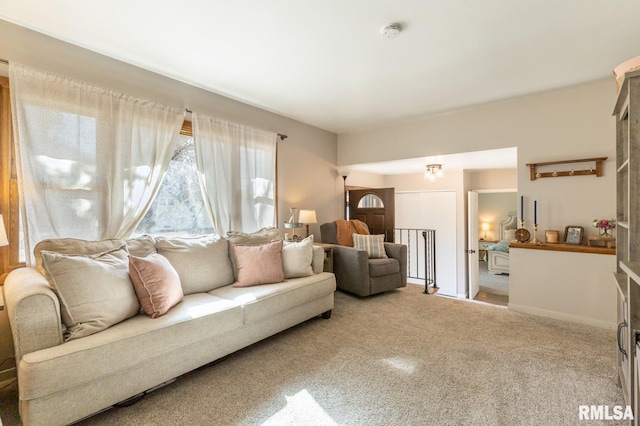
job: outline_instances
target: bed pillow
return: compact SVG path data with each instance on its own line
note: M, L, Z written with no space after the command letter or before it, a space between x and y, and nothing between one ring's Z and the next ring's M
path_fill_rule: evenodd
M293 241L284 243L282 251L283 266L285 277L288 279L313 275L314 272L312 267L313 257L313 235L310 236L298 242Z
M129 256L129 274L135 290L138 299L145 313L152 318L156 318L163 315L171 308L180 302L183 298L183 292L178 274L165 257L157 253L153 253L145 257Z
M368 254L368 258L387 258L386 252L384 246L384 234L375 235L371 235L353 234L353 238L354 248L361 250L365 250Z
M504 240L509 241L515 240L516 239L515 236L516 229L508 229L504 231L504 237L503 235Z
M61 316L67 330L64 340L68 341L91 335L136 315L141 309L128 273L128 253L124 244L120 248L102 253L91 255L70 255L47 251L40 251L44 267L51 276L61 303Z
M282 254L283 240L278 240L272 242L256 245L234 245L233 248L237 264L237 281L232 285L235 287L245 287L264 284L283 282L285 278L283 269Z

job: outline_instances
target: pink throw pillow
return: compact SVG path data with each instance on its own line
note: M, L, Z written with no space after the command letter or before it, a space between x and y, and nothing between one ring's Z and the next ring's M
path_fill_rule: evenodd
M179 303L183 298L183 292L180 280L176 271L165 257L157 253L153 253L146 257L129 256L129 274L139 301L146 314L153 318L163 315L172 307Z
M282 260L282 254L283 240L279 240L258 245L234 245L233 248L235 253L237 269L237 280L232 287L245 287L264 284L283 282L285 278Z

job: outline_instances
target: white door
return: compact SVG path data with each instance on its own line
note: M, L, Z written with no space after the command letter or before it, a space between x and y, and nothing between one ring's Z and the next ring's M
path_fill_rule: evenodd
M456 191L431 191L429 192L396 192L395 199L395 212L396 228L415 229L436 229L436 283L439 288L438 294L457 297L457 291L456 204ZM424 268L424 256L418 256L416 261L410 254L409 264L410 268ZM413 253L423 254L423 249L419 245ZM409 247L410 252L413 247Z
M469 298L472 299L479 293L479 263L478 220L478 193L472 191L468 193L468 260L469 282Z

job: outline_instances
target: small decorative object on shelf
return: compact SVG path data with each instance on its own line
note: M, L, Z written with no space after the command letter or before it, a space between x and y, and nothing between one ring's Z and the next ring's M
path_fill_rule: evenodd
M554 244L559 243L559 231L557 230L546 230L545 233L545 243L547 243Z
M522 227L515 231L515 237L518 242L523 243L529 241L530 235L529 231ZM521 221L521 225L523 225L523 221Z
M616 226L616 221L613 219L606 219L593 219L593 227L599 228L599 235L603 237L613 237L613 230Z
M565 244L582 245L583 241L584 229L582 226L575 226L571 225L565 227L564 240Z

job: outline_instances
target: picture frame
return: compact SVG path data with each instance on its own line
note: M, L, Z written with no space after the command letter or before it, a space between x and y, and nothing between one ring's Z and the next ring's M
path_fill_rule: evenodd
M570 225L565 227L564 240L565 244L576 245L582 245L584 236L584 228L581 226Z

